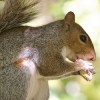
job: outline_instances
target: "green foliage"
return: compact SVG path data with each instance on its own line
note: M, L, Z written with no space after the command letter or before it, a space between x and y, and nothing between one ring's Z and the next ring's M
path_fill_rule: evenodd
M53 3L50 5L49 6L50 13L55 17L59 17L63 15L64 15L62 9L62 5L63 7L64 0L59 0L55 3Z

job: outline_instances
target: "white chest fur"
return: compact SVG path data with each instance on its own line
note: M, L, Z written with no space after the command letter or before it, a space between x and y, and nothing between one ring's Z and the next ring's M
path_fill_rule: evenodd
M36 66L33 61L32 61L29 59L25 60L24 59L22 66L23 64L22 69L27 73L25 74L30 74L30 80L28 86L27 95L26 100L34 100L32 99L37 100L48 100L49 94L48 81L42 78L40 78L40 76L36 68Z

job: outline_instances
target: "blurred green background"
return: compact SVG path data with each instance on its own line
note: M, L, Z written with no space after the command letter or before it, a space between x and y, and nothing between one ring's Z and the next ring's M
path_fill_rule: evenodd
M65 14L70 11L72 11L75 13L76 17L76 22L80 24L86 31L88 33L92 40L96 51L97 57L96 61L94 63L95 68L96 72L97 73L93 76L93 80L89 82L85 81L81 76L76 76L68 77L67 79L59 80L54 80L49 82L50 88L50 96L49 100L100 100L100 67L99 69L100 63L100 41L99 43L100 35L100 0L40 0L42 1L39 6L39 9L38 9L41 14L39 14L37 19L36 20L29 23L27 24L34 26L39 26L56 20L64 18Z
M88 33L92 40L96 51L97 57L96 61L94 63L95 68L96 72L97 73L93 76L93 80L89 82L85 81L81 76L74 76L67 78L67 79L50 81L49 83L50 87L50 99L48 100L100 100L100 63L100 41L99 43L100 37L100 0L42 0L42 5L40 2L40 7L39 11L43 14L37 15L40 17L34 21L29 24L34 26L41 25L57 20L63 18L67 12L72 11L75 13L76 17L76 22L80 24L86 31Z

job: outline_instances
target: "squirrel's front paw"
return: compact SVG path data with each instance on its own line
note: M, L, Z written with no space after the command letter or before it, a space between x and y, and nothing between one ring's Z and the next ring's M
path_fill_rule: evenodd
M80 70L88 71L88 70L92 71L94 68L93 64L88 61L85 61L81 59L79 59L75 61L75 70L79 71Z
M85 79L89 81L92 80L92 75L96 73L95 72L93 64L88 61L85 61L81 59L77 60L76 59L75 66L75 70L79 71L80 75L84 77Z

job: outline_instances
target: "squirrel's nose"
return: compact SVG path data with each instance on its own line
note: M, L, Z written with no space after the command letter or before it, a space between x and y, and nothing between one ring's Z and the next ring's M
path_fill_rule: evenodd
M96 59L96 55L94 51L91 51L88 57L89 60L91 61L95 61Z
M93 56L89 58L89 60L94 61L97 59Z

